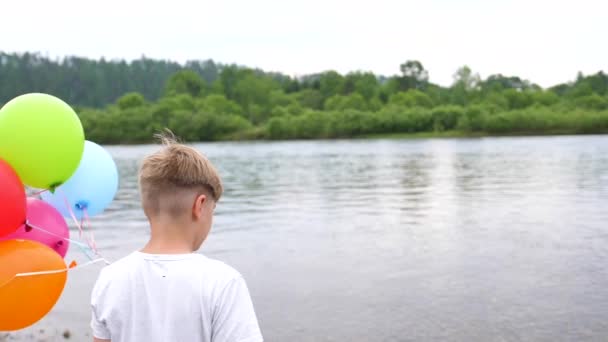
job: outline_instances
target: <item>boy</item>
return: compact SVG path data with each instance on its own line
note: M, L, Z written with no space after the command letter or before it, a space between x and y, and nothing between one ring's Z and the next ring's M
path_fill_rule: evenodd
M164 147L159 151L145 158L140 168L139 181L142 205L151 227L151 237L145 247L103 269L92 292L92 328L95 342L183 342L194 341L217 342L258 342L263 340L246 283L240 274L228 265L195 253L206 239L211 227L214 208L223 191L220 177L212 164L195 149L176 143L173 137L161 136Z

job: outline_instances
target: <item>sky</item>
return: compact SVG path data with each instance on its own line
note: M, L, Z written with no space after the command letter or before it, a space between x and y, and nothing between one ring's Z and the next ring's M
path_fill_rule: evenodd
M588 74L608 69L608 1L602 0L375 0L371 1L301 0L111 0L97 1L75 0L3 0L0 22L0 50L7 52L39 52L52 58L70 55L98 58L131 60L143 56L182 62L193 59L211 59L223 63L235 63L296 76L330 70L346 73L352 71L371 71L378 74L391 75L399 73L399 65L408 60L419 60L429 72L431 81L443 85L451 84L455 71L465 64L483 77L498 73L519 76L545 87L573 80L579 71Z

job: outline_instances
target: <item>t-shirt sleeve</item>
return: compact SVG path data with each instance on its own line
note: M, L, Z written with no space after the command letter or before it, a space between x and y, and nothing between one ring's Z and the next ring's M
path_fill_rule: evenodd
M105 322L99 318L100 306L102 299L100 294L100 290L101 284L103 280L103 271L102 271L93 289L91 296L91 313L92 315L90 324L92 329L93 336L99 339L111 339L111 334Z
M92 311L91 328L92 328L93 336L99 339L107 339L107 340L111 339L111 335L105 323L106 322L100 321L96 316L95 309L94 307Z
M250 295L244 279L239 276L228 283L222 292L214 310L212 326L212 342L262 342L263 339Z

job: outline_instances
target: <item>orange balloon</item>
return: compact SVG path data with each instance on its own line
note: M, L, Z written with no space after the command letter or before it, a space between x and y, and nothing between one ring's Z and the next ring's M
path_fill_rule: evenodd
M34 241L24 240L7 240L0 242L0 331L11 331L25 328L37 322L51 310L59 298L64 288L67 277L67 268L64 261L59 254L47 246ZM17 275L23 273L38 272L41 271L57 271L56 273L21 276Z

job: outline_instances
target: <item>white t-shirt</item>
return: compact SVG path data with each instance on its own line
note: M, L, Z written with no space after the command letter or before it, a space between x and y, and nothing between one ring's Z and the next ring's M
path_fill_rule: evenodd
M100 274L91 296L93 335L100 339L109 339L113 342L186 342L190 341L219 342L259 342L263 341L247 286L242 276L230 266L199 254L159 255L136 252L104 268Z

